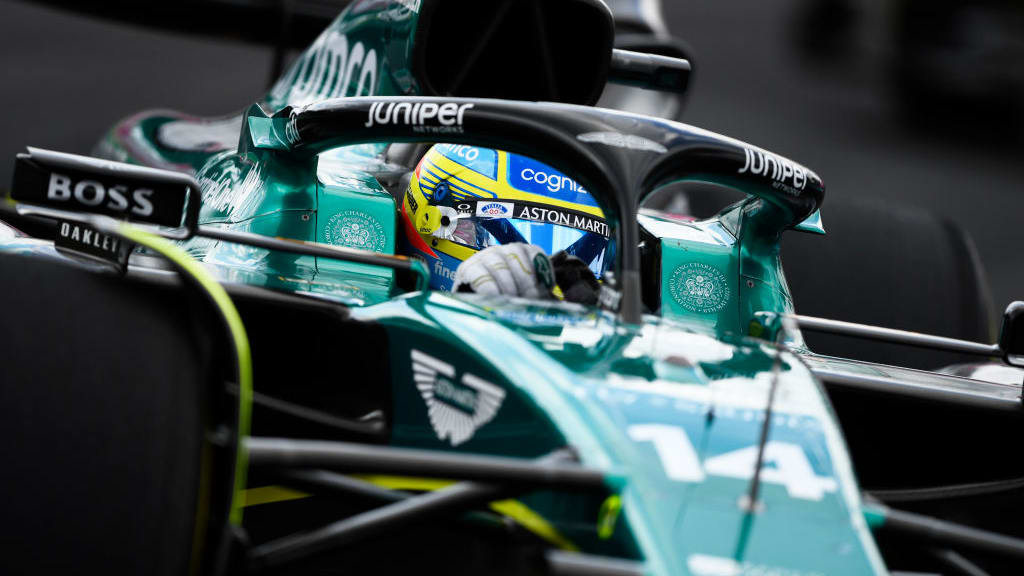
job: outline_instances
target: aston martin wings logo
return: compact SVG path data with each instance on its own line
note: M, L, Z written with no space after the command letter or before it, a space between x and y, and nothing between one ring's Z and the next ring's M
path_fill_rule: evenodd
M417 350L411 350L411 356L414 381L427 406L429 419L440 440L448 440L454 447L472 438L476 431L495 417L505 397L505 391L499 387L469 373L465 373L457 385L455 367Z

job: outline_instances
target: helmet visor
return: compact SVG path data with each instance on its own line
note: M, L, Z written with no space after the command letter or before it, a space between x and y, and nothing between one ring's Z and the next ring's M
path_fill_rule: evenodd
M601 233L553 223L516 218L500 218L473 216L462 216L458 220L448 239L476 250L481 250L490 246L520 242L538 246L549 255L564 251L583 260L600 279L604 270L606 254L610 238Z

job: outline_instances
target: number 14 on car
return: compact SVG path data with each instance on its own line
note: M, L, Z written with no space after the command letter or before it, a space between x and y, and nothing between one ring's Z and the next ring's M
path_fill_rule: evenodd
M686 431L681 427L664 424L639 424L628 427L629 437L637 442L649 442L657 455L666 476L673 481L693 483L703 482L707 476L714 476L747 480L753 476L758 448L756 444L710 457L702 462ZM801 445L778 441L768 441L765 446L761 475L761 481L767 484L776 484L784 487L790 497L803 500L821 501L826 493L834 493L837 489L837 482L832 476L817 476Z

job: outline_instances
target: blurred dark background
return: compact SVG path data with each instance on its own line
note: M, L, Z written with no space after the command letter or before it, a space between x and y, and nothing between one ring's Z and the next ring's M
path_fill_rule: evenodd
M929 212L956 221L974 238L998 312L1010 299L1024 299L1024 218L1019 197L1024 184L1024 140L1020 136L1024 111L1024 11L1020 2L978 2L935 0L780 0L775 2L666 0L664 8L668 29L692 47L697 70L682 120L773 150L811 167L826 180L829 195L822 214L826 228L844 206L864 202L880 210L895 202L908 217ZM13 0L0 0L0 159L11 159L25 144L86 153L114 121L145 108L172 108L197 115L220 115L242 109L265 91L275 58L271 47L236 40L161 31L72 14ZM895 285L927 293L927 269L928 258L905 258L906 265L871 267L877 252L867 251L850 262L848 274L867 279L883 300ZM901 242L900 231L844 222L838 233L866 236L877 247L895 252L928 250L928 245ZM0 186L9 183L11 162L0 161ZM807 253L819 238L802 237L797 253ZM827 280L813 289L831 289ZM838 289L836 299L851 297Z
M737 0L709 2L671 1L664 6L671 30L693 46L699 68L684 117L685 121L757 144L801 161L823 177L829 189L822 220L829 229L829 207L860 199L899 203L915 210L932 211L956 221L973 237L989 278L997 311L1012 299L1024 299L1024 215L1020 203L1024 186L1024 148L1021 131L1024 26L1020 22L1023 5L1018 2L990 3L931 0L920 2L885 0L744 2ZM914 279L916 270L903 270L903 277L877 277L879 291ZM898 231L892 230L892 251L903 250Z

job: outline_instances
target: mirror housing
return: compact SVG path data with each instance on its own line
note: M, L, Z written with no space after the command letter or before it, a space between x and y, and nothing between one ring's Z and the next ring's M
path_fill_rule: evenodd
M187 239L194 235L197 228L201 194L199 184L190 176L180 173L30 147L27 152L17 155L10 195L19 213L87 223L92 218L103 216L135 223L169 237Z
M817 210L801 222L792 227L793 230L803 232L820 235L825 235L826 233L821 218L820 209Z
M1013 366L1024 367L1024 301L1015 301L1010 304L1004 313L999 339L999 345L1006 363Z

